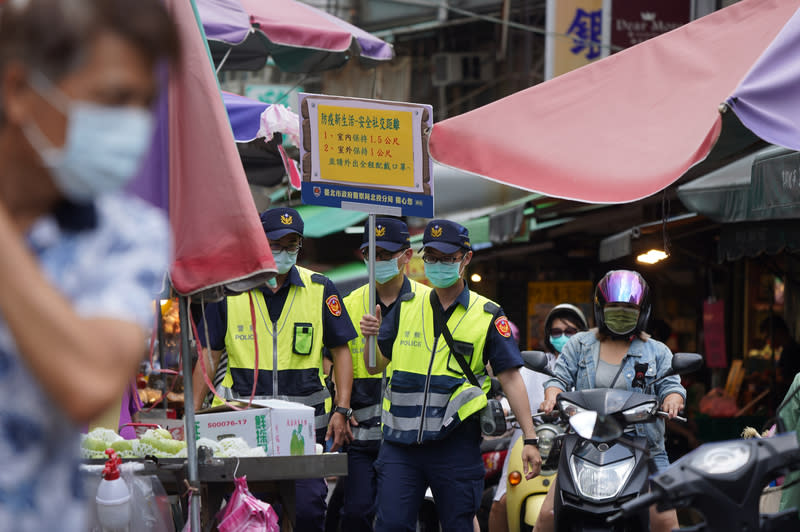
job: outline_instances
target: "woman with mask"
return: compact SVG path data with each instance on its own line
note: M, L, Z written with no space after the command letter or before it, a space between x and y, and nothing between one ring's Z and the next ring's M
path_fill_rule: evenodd
M567 303L563 303L553 307L546 317L544 328L544 343L547 350L549 365L551 369L567 341L579 332L588 330L588 326L585 316L578 306ZM492 506L489 519L489 532L503 532L508 530L508 524L506 512L506 479L510 452L506 457L501 475L501 482L499 482ZM532 412L536 412L544 399L544 383L547 379L546 375L521 367L520 373L525 383ZM513 448L517 438L522 434L518 428L510 441L509 449ZM512 333L517 329L512 322ZM519 332L514 336L519 342Z
M167 220L161 212L122 190L134 177L152 141L153 121L151 106L159 91L157 65L178 58L178 32L160 0L139 0L134 7L120 0L30 0L0 2L0 288L0 384L5 400L0 403L0 457L5 471L0 480L0 529L20 531L46 530L85 531L88 521L86 498L78 457L79 430L118 402L142 358L146 329L152 321L152 299L168 266L169 236Z
M568 389L616 388L625 390L644 389L671 368L672 353L667 346L644 333L651 311L649 288L643 277L635 271L615 270L607 273L596 286L594 300L594 312L597 328L577 334L565 345L553 369L558 378L545 381L545 397L540 409L548 413L553 410L558 394ZM670 376L658 382L653 391L659 398L661 409L674 418L684 406L686 393L678 376ZM659 472L669 465L664 443L664 420L635 426L637 433L647 438L652 461ZM679 526L674 510L658 513L653 505L650 510L651 531L669 531ZM544 503L535 527L536 531L549 531L554 529L553 500L554 495L552 487Z

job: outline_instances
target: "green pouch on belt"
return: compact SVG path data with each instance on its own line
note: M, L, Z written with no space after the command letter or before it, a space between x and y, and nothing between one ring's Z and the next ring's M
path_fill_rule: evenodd
M313 325L310 323L294 323L293 352L299 355L309 355L311 352L313 341Z

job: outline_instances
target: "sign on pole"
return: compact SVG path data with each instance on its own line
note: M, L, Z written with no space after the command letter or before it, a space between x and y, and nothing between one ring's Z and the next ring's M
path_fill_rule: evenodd
M378 214L432 218L434 211L432 165L427 148L427 136L432 126L432 107L427 105L301 93L299 97L301 116L301 167L303 180L301 190L303 203L348 209Z

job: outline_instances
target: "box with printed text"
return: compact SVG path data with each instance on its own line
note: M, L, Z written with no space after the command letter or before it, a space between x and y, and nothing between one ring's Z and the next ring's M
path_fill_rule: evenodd
M251 409L236 411L220 411L216 409L207 413L198 413L195 418L196 434L197 438L207 438L218 441L227 437L241 437L250 447L262 447L268 456L310 455L315 453L314 409L303 404L274 399L254 401Z

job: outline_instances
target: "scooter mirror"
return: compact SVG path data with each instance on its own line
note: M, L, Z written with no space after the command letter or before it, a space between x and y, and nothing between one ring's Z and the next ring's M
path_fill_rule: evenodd
M690 353L681 352L673 354L672 365L673 372L676 374L681 374L690 373L699 370L703 365L703 359L701 355L696 353Z
M552 376L553 374L548 367L548 358L546 353L542 351L522 351L521 353L525 367L531 370Z
M612 417L599 415L594 411L585 411L573 415L568 419L571 426L580 437L589 440L600 443L609 442L617 439L623 434L623 430L620 424Z

